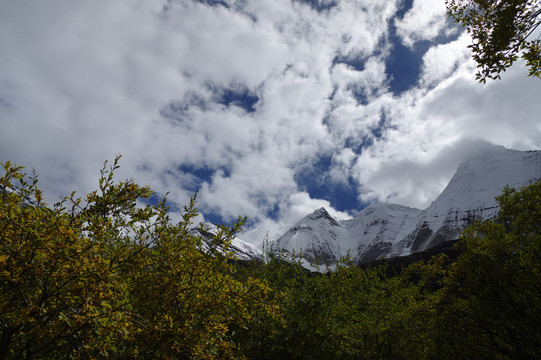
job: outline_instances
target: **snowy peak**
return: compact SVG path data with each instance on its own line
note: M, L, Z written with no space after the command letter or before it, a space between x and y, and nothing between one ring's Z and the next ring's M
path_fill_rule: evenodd
M290 252L301 252L305 260L317 264L331 264L349 253L353 260L372 260L390 251L393 243L397 236L403 236L409 231L408 220L412 219L419 214L420 210L394 204L376 204L368 207L359 213L355 219L347 220L338 220L333 217L323 208L317 210L302 219L276 241L277 247Z
M495 197L499 195L506 185L515 188L527 185L541 177L541 151L530 151L526 152L507 149L495 146L491 151L486 151L463 162L459 167L448 185L427 210L431 213L445 213L448 209L461 210L493 206L497 204Z
M356 219L363 221L365 221L368 219L380 219L385 218L400 217L406 214L417 213L422 210L396 204L388 203L378 203L370 205L364 209L357 215Z
M324 221L329 223L333 226L339 226L338 220L331 215L329 213L324 207L321 207L301 220L301 222L306 223L310 222L311 221Z
M421 210L408 207L396 204L384 203L378 203L370 206L361 211L354 220L348 220L347 223L349 230L349 243L351 248L355 250L351 254L353 259L358 262L364 262L374 260L386 254L391 251L396 241L400 239L413 230L412 222L419 214Z
M323 207L302 218L302 219L276 241L277 247L288 252L294 252L301 253L304 259L315 264L327 263L332 263L337 261L341 253L338 239L344 238L344 230L339 221L330 215Z
M313 213L307 216L315 218L318 217L323 217L330 216L326 209L323 207L321 207L313 212Z
M461 164L448 185L430 206L423 212L419 222L417 232L404 239L404 246L402 253L421 251L448 240L455 240L466 227L476 220L485 220L495 217L499 210L496 198L506 186L517 188L528 185L541 178L541 152L509 150L502 147L492 147L468 159Z
M449 240L456 240L462 231L475 220L486 220L494 217L499 210L496 198L506 186L520 188L541 179L541 151L525 151L509 150L502 147L486 144L477 154L463 161L447 186L426 210L421 210L395 204L381 203L370 205L359 213L355 219L341 221L334 218L325 209L321 208L306 216L277 240L277 246L287 251L302 251L304 258L308 261L332 264L348 253L357 262L367 262L381 257L400 256L427 249Z

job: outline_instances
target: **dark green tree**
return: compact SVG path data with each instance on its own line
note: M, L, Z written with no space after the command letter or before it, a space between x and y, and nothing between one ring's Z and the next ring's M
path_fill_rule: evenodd
M541 77L541 39L532 37L541 23L541 2L537 0L446 0L448 15L456 22L464 26L472 37L474 43L468 47L472 48L473 57L478 65L477 79L485 84L487 78L492 79L500 79L500 73L512 65L520 57L524 59L529 70L529 76Z
M452 266L446 279L440 304L439 330L434 332L442 337L436 342L446 345L448 358L509 359L541 359L541 180L531 185L523 188L519 191L507 188L498 199L501 209L497 220L474 224L464 232L461 239L463 253Z
M252 329L244 343L247 357L256 360L295 359L330 359L334 360L367 359L423 359L432 347L429 332L430 319L434 317L431 292L426 292L406 276L400 275L389 277L385 267L381 266L365 269L349 265L346 259L337 268L325 273L312 273L302 268L300 260L292 263L283 261L277 256L253 270L263 281L268 283L277 295L276 300L281 312L281 322L265 322L266 327Z

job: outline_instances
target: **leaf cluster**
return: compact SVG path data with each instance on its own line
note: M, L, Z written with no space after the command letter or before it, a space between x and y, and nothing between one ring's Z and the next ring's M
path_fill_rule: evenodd
M486 83L486 79L500 79L500 73L510 67L521 57L526 63L530 76L541 77L541 41L538 36L535 40L530 38L541 23L541 2L537 0L446 0L447 12L452 19L466 28L473 40L473 44L469 46L472 51L473 59L477 62L479 70L476 77L480 82Z
M26 177L22 168L7 162L0 180L0 359L98 359L103 358L132 359L524 359L541 359L541 180L520 190L506 188L498 199L501 210L497 220L473 224L462 235L459 243L462 253L454 263L443 255L426 262L418 262L394 274L384 265L367 268L354 267L346 258L332 271L312 273L302 267L300 253L290 259L269 246L264 262L239 265L227 249L242 221L231 227L222 227L210 241L199 234L210 234L204 229L194 233L192 220L197 214L194 197L185 208L181 221L175 224L169 219L166 198L154 205L143 205L139 200L151 196L152 191L129 180L116 183L113 175L118 165L118 157L111 166L102 168L98 189L82 199L72 194L51 208L45 204L35 174Z
M506 188L498 199L501 209L496 221L490 221L474 224L463 233L461 240L464 246L464 252L453 266L447 278L442 300L442 313L448 320L447 325L451 332L460 330L464 336L458 337L447 336L446 342L463 353L474 346L478 350L478 358L516 359L539 359L541 355L541 181L518 190Z
M181 221L176 225L170 221L165 198L156 205L142 205L138 200L148 198L152 193L148 187L141 187L130 180L115 183L113 175L118 166L118 157L111 166L104 165L99 181L99 188L82 199L73 193L51 208L45 204L35 176L26 177L21 168L8 162L3 164L4 174L0 180L0 358L17 359L64 358L145 358L152 359L189 358L212 359L240 358L238 346L231 339L232 328L250 325L253 313L276 316L275 309L268 305L270 289L258 279L250 278L240 281L233 277L234 271L227 255L205 252L202 237L191 234L191 219L196 216L195 199L186 207ZM230 228L224 227L211 241L227 245L240 225Z

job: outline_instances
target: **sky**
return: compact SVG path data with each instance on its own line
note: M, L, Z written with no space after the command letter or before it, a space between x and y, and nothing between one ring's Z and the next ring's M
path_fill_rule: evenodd
M74 190L82 195L95 189L103 162L122 154L117 180L129 178L162 194L167 192L172 211L180 210L196 191L199 210L207 221L229 224L240 216L249 218L241 238L258 246L266 236L273 240L306 215L322 206L339 219L351 218L372 202L391 202L424 209L439 195L463 159L476 153L486 142L520 150L541 149L541 80L527 77L527 69L520 63L507 70L500 80L481 84L475 80L476 65L471 59L468 35L446 17L444 0L48 0L0 0L0 162L11 161L35 171L50 204Z

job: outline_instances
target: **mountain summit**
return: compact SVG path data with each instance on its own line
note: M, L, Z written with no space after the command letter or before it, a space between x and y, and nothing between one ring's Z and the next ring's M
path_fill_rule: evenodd
M315 264L332 264L342 257L349 255L354 261L359 262L369 261L392 250L392 244L400 240L413 230L414 221L421 212L421 210L394 204L377 203L362 210L355 219L347 220L338 220L334 218L324 209L319 209L303 218L276 241L277 247L290 252L300 252L305 260Z
M400 256L428 249L449 240L456 240L462 231L475 220L485 220L493 218L499 210L495 197L499 195L506 186L517 188L528 185L541 178L541 151L523 151L511 150L496 146L491 146L474 156L462 162L447 186L428 208L421 210L390 203L373 204L361 211L355 219L347 220L334 219L323 207L303 218L276 241L277 247L289 252L300 252L304 259L312 263L332 265L340 258L348 254L357 263L367 262L383 257Z

